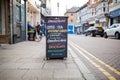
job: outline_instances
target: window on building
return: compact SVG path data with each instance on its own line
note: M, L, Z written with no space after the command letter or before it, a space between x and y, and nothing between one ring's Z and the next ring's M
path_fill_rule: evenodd
M95 3L94 2L94 0L91 0L91 4Z
M71 20L71 24L73 22L72 18Z
M16 5L16 22L15 33L17 36L17 38L20 38L20 33L21 35L20 31L21 33L21 6L18 5L20 4Z
M105 6L103 9L103 12L105 12Z
M103 6L105 6L105 3L103 3Z
M21 20L21 10L20 6L16 6L16 18L17 22L20 22Z
M92 17L94 14L94 12L92 12Z
M73 16L73 13L71 13L71 16Z
M118 23L120 23L120 15L118 18Z
M113 19L113 23L120 23L120 16L118 17L117 17Z
M80 22L81 21L81 17L79 17Z
M109 0L108 4L109 2L109 4L113 3L113 0Z

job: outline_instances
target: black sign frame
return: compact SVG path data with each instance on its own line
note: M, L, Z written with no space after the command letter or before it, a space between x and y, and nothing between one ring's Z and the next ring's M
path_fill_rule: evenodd
M52 58L67 58L67 46L68 42L67 44L68 40L67 26L68 22L68 17L64 16L47 16L45 20L46 24L46 57L47 59Z

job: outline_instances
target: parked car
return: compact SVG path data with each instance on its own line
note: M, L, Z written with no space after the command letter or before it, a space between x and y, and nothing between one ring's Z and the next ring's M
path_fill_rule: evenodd
M85 29L85 34L86 36L91 35L93 37L97 36L95 35L100 35L102 38L104 34L104 29L101 27L97 27L91 26L93 27L89 27L86 31Z
M120 23L116 23L116 24L111 25L109 28L104 31L104 37L106 38L110 37L114 37L118 39L120 39Z

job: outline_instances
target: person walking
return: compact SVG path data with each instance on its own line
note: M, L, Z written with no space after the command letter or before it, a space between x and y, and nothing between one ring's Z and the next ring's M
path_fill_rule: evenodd
M37 42L41 41L42 37L42 31L40 30L42 30L40 25L37 25L36 28L36 41L39 41Z

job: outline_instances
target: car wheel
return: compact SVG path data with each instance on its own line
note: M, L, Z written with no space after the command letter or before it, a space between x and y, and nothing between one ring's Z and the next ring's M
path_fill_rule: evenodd
M93 36L96 37L95 33Z
M103 35L99 35L102 37L103 37Z
M118 33L116 33L115 36L115 38L120 39L120 34Z
M107 33L104 33L104 38L108 38Z
M93 33L91 33L91 36L93 37L97 36Z

